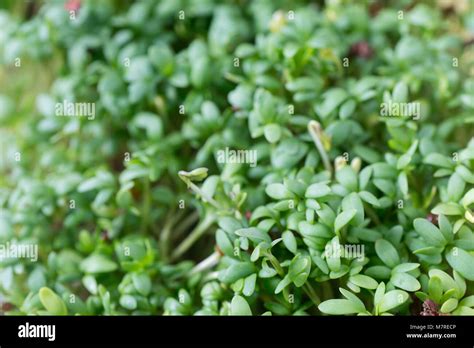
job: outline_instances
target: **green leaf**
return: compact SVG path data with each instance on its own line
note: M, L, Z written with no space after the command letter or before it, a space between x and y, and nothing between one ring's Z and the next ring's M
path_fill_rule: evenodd
M391 181L386 179L373 179L373 184L381 191L386 195L390 197L394 196L396 192L396 188L395 184Z
M273 268L269 267L265 259L262 262L262 268L259 272L258 276L261 278L271 278L277 275L277 271Z
M395 86L393 90L393 101L397 103L402 103L407 102L408 98L408 86L403 81L399 81Z
M169 46L165 44L156 44L149 47L148 52L148 56L152 64L157 67L161 74L169 77L173 72L174 66L174 62L175 64L173 53Z
M291 284L291 280L287 274L278 284L275 290L275 294L277 294L281 292L284 288L290 284Z
M132 181L136 179L145 177L149 176L150 172L150 169L138 164L134 164L127 167L120 175L119 180L122 185L124 185L128 182Z
M324 100L322 104L318 105L317 111L321 116L322 118L326 118L333 111L343 102L345 101L348 95L346 91L340 88L334 88L327 91L324 95Z
M361 288L358 286L354 284L350 281L348 279L347 284L347 286L353 291L357 293L360 293L361 292Z
M435 255L440 254L443 250L442 248L438 248L430 246L431 247L426 247L414 250L413 252L414 254L429 255Z
M336 233L339 231L351 221L356 214L358 212L354 209L350 209L342 212L336 217L335 222L334 224Z
M341 169L337 170L335 175L338 182L345 187L350 191L356 191L358 186L358 182L357 175L354 170L351 166L345 165L347 166L342 167Z
M351 224L357 226L361 225L364 221L365 214L364 211L364 207L361 199L357 193L353 192L346 196L345 196L343 200L341 205L343 211L349 211L353 209L357 211L354 217L351 221Z
M332 240L327 243L325 247L325 251L326 261L329 268L332 272L339 272L341 269L341 263L339 251L340 249L340 245L338 236L335 236Z
M446 291L451 289L455 289L457 287L456 283L452 277L445 272L441 270L437 269L431 269L428 274L429 274L430 278L435 277L439 278L441 282L443 291Z
M443 313L449 313L456 309L458 305L458 300L453 298L451 298L444 302L440 309L440 312Z
M308 145L299 140L295 138L286 138L279 143L276 149L272 151L271 156L271 162L273 167L277 169L291 168L302 159L305 155L308 149Z
M101 254L92 254L81 262L80 267L81 271L85 273L91 274L102 273L107 273L115 271L118 267L116 263L105 256Z
M369 147L359 144L353 148L353 150L357 156L361 158L366 162L371 163L375 163L380 161L381 159L381 155L375 150ZM365 169L369 169L369 172L373 171L372 170L370 166L368 167L363 168ZM362 174L361 170L359 177L359 180Z
M256 284L257 274L255 273L245 278L244 282L244 286L242 292L245 296L250 296L254 293Z
M153 113L149 112L140 112L135 116L129 126L132 132L135 131L136 133L136 129L141 129L145 130L148 138L155 140L161 138L163 134L163 126L161 118L157 115Z
M382 237L381 233L373 229L358 227L353 227L350 232L355 236L360 239L366 241L374 242Z
M140 294L144 296L148 296L151 291L152 285L151 280L148 274L144 273L133 273L132 276L132 280L135 288Z
M307 185L300 180L296 179L289 179L285 180L285 185L290 191L298 196L304 196L304 195Z
M339 290L344 297L355 304L360 307L360 312L365 311L365 306L363 302L356 296L350 292L342 288L339 288Z
M463 207L467 208L467 207L473 203L474 203L474 188L472 189L470 189L463 197L461 202L462 202Z
M294 235L291 231L285 231L282 235L283 242L286 248L293 253L296 253L297 249L297 243L296 239Z
M359 185L360 189L365 189L369 181L372 176L373 171L371 167L370 166L368 167L363 168L359 174Z
M181 171L179 172L179 176L184 177L192 181L201 181L205 179L207 177L208 173L208 168L201 167L193 170L191 172Z
M421 287L421 285L416 278L406 273L394 273L391 279L391 283L397 287L407 291L413 292L419 290Z
M415 140L407 152L400 157L397 162L397 170L404 169L408 166L411 161L414 154L417 148L418 144L418 140Z
M37 291L48 283L45 275L45 272L40 268L35 268L30 274L27 281L28 287L31 291Z
M451 201L456 202L460 200L464 192L465 186L465 182L461 176L457 173L456 172L451 175L451 176L448 182L447 192L448 194L448 199Z
M288 277L297 287L301 287L306 281L310 273L311 267L311 258L308 256L302 256L301 254L297 254L293 259L290 264L289 268Z
M273 206L273 209L277 211L287 211L294 208L295 204L294 200L281 200Z
M96 295L98 290L98 285L96 280L94 276L90 275L87 275L82 278L82 282L84 286L91 294Z
M428 283L428 291L430 295L432 300L438 303L443 295L443 287L441 283L441 279L435 276L431 277Z
M398 170L402 170L406 168L410 162L412 158L412 156L408 154L403 154L398 160L397 164L397 168Z
M110 173L104 172L98 172L95 177L90 178L81 183L78 188L77 187L78 192L85 192L101 188L112 185L114 181L113 177L111 177Z
M466 292L467 287L466 282L464 279L457 271L453 270L453 275L455 282L457 286L458 298L460 298L464 296Z
M329 273L329 269L325 260L320 256L316 255L313 255L311 256L313 261L316 265L324 274L328 274Z
M380 204L377 198L371 193L367 191L361 191L358 193L361 199L375 207L379 207L380 205Z
M450 266L454 268L460 274L465 278L469 280L474 281L474 256L464 250L460 248L455 247L451 249L446 253L446 258Z
M338 315L353 314L361 312L366 309L361 309L360 305L349 300L345 299L332 299L323 302L318 305L318 309L322 312L327 314Z
M409 296L405 291L399 290L393 290L386 293L381 300L378 308L380 313L386 312L391 310L399 306L404 303L408 300Z
M453 202L450 202L446 203L439 203L436 207L431 210L432 213L438 215L442 214L445 215L462 215L463 211L460 205Z
M39 291L39 298L42 304L50 315L67 315L67 308L64 302L54 291L47 287L42 287Z
M316 211L317 214L321 222L329 226L332 226L335 220L336 216L334 212L331 207L326 204L321 204L321 209L317 210Z
M460 306L473 307L474 307L474 295L470 295L462 299L459 303Z
M124 308L130 310L135 310L137 307L137 300L131 295L127 294L123 294L120 298L119 301L120 305Z
M278 124L269 124L265 126L264 127L264 135L268 142L271 143L275 143L279 141L282 135L281 128Z
M466 183L474 184L474 173L471 171L465 166L461 164L456 166L456 173L458 173Z
M427 220L422 218L415 219L413 224L415 229L422 238L430 245L437 247L442 247L446 245L446 241L443 236L443 235L439 229Z
M267 186L265 192L266 190L267 195L274 199L281 200L286 199L290 199L294 197L294 194L286 188L286 186L280 183L274 183Z
M229 256L233 256L234 251L234 247L227 234L227 233L220 229L219 228L216 232L216 242L217 246L221 249L224 254Z
M456 315L467 316L474 316L474 309L464 306L458 306L458 307L454 313L452 313Z
M384 239L380 239L375 242L375 249L378 256L386 265L392 268L399 264L400 263L400 259L396 249L395 248L392 244Z
M409 188L408 185L408 181L407 176L405 172L401 172L398 177L397 182L397 184L404 197L407 197Z
M423 161L425 164L429 164L437 167L441 167L445 168L450 169L454 168L454 164L452 160L448 157L435 152L429 154L425 157Z
M404 263L397 265L394 269L393 267L392 273L402 273L411 271L419 267L421 265L418 263Z
M248 227L250 228L245 228L235 231L235 234L242 237L246 237L256 244L257 244L263 241L264 242L271 243L271 239L269 235L269 234L258 228L254 227Z
M218 278L222 282L227 284L232 283L242 278L244 278L255 272L255 268L253 263L247 262L240 262L231 265L228 267L219 271Z
M325 184L321 183L313 183L315 184L311 184L306 190L305 195L306 198L318 199L316 198L324 197L330 194L331 190L329 186Z
M385 283L381 282L378 286L375 292L374 297L374 306L378 307L383 298L383 297L385 293Z
M226 216L224 216L219 218L218 223L219 227L226 232L231 234L235 232L238 229L242 227L241 223L236 219L232 217Z
M378 285L377 281L376 281L372 278L368 276L359 274L350 277L349 280L350 281L354 284L362 288L369 289L376 289Z
M438 216L438 222L439 228L443 236L446 241L450 242L454 239L452 227L449 221L445 216L441 214L441 215Z
M387 279L390 277L391 273L391 269L388 267L384 265L376 265L378 266L373 266L369 267L366 269L365 274L378 279Z
M298 225L298 229L301 234L306 237L311 237L330 238L334 236L334 235L331 231L327 226L320 223L315 224L311 224L307 221L301 221Z
M339 117L342 119L346 119L350 117L353 113L356 107L356 102L352 99L348 99L350 100L345 101L340 108L339 113Z

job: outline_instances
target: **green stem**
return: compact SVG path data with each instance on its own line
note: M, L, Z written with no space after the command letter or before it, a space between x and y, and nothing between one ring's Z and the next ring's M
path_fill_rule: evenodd
M196 185L190 180L187 178L183 176L181 176L181 178L193 192L202 197L204 201L208 202L209 203L215 207L216 209L220 209L221 208L217 202L211 197L210 197L206 194Z
M265 255L268 258L275 269L280 276L283 277L285 276L285 273L279 262L271 252L265 253Z
M270 261L270 262L273 266L279 275L283 278L285 277L285 273L279 262L276 258L271 252L268 252L264 254ZM290 295L288 287L285 287L283 290L283 297L287 302L289 299L289 295Z
M365 207L365 209L367 213L375 224L378 225L382 224L381 223L380 220L375 212L370 206L366 204Z
M175 249L172 255L172 260L176 260L186 252L208 229L215 221L216 219L215 215L211 214L205 216L204 220L201 221L188 236L185 240L183 240L179 246Z
M169 213L165 223L162 229L160 236L159 235L160 241L160 248L162 255L163 260L167 262L169 255L169 244L171 235L171 231L173 226L176 222L183 214L183 212L178 212L177 214L173 215L171 215L175 212L170 212L172 213Z
M307 293L308 296L316 306L321 302L318 296L312 287L309 283L308 283L303 286L303 290ZM279 262L275 257L274 255L269 252L264 254L266 255L264 256L269 257L268 258L275 269L280 276L283 277L285 276L285 273ZM286 299L288 299L289 293L287 286L284 290L283 288L283 294Z
M189 215L177 225L174 229L173 236L177 236L176 237L180 235L184 232L198 220L199 216L199 214L197 210L194 211L194 212Z
M205 259L196 265L189 273L190 276L196 274L196 273L200 273L204 271L212 268L216 265L217 265L219 261L221 256L218 252L214 252L209 256Z
M303 289L315 305L318 306L321 301L319 297L316 293L314 289L308 281L304 286L303 284Z
M322 132L321 125L316 121L313 120L308 123L308 130L311 137L320 155L326 170L332 173L332 167L325 149L320 138L322 134Z

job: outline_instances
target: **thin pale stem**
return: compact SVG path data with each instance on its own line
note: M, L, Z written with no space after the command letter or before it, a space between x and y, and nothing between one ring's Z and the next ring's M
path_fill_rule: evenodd
M220 259L221 255L216 251L210 255L205 259L195 266L189 273L189 275L193 275L197 273L199 273L212 268L216 265L217 265Z
M216 209L220 209L221 208L217 202L211 197L210 197L206 194L196 185L190 180L188 178L181 176L181 178L193 192L202 197L204 201L208 202L209 203L215 207Z
M199 218L199 213L196 209L194 212L189 215L177 225L174 229L173 236L178 236L180 235L191 227Z
M273 266L279 275L283 277L285 276L285 273L279 262L275 257L274 255L269 252L265 254L265 255L270 261Z
M322 132L321 125L316 121L313 120L308 123L308 130L311 137L321 157L326 170L332 173L332 167L330 162L326 151L322 142L320 138L320 136Z
M194 229L188 236L185 240L182 241L180 245L176 248L172 255L172 260L176 260L186 252L208 229L215 221L215 215L211 214L205 217Z
M315 305L318 306L321 301L319 297L316 293L314 289L308 281L303 287L303 289Z
M169 214L163 227L160 236L160 249L162 253L162 256L164 260L168 260L169 254L169 245L170 241L171 233L173 226L176 222L183 214L181 211L176 214L172 215L174 212Z

